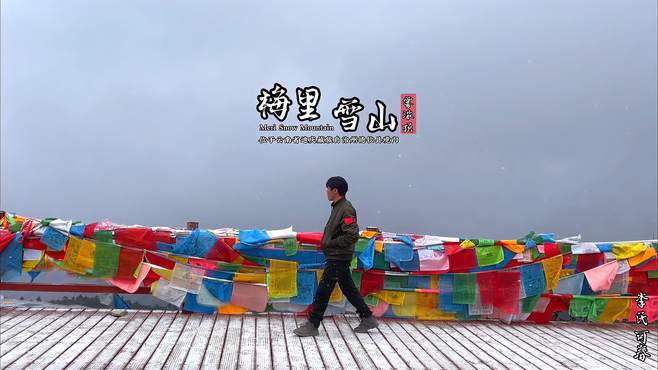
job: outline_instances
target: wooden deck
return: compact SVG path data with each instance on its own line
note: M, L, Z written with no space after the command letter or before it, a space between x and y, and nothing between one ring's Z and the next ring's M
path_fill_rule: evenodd
M129 310L127 315L118 318L109 314L110 310L33 308L1 308L0 313L0 368L5 369L144 369L200 369L290 369L356 369L406 369L410 368L481 369L658 369L658 337L656 326L652 325L648 346L652 357L643 363L633 358L637 344L633 330L640 330L641 325L619 324L611 326L576 323L554 323L547 326L524 323L508 325L496 322L436 322L389 319L380 319L380 328L367 334L356 334L351 330L359 321L354 315L343 315L325 319L319 337L298 338L291 331L305 319L288 314L275 313L238 316L186 314L180 312Z

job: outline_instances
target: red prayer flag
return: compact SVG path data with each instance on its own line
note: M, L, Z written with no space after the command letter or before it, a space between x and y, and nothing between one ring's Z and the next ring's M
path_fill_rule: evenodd
M530 321L541 324L545 324L552 320L555 312L564 311L568 311L572 295L543 294L542 293L542 297L546 297L550 298L550 301L543 313L539 312L532 312L528 318L528 321Z
M385 277L383 273L376 273L372 271L365 271L362 275L360 286L360 292L362 296L366 296L371 293L377 292L384 289L384 277Z
M125 248L120 248L118 270L115 278L134 279L133 274L137 268L143 260L144 251Z
M95 227L96 227L98 223L96 222L97 223L93 223L85 225L85 228L83 234L84 237L89 239L93 239L94 235Z
M493 300L493 306L502 312L515 315L519 314L520 288L520 271L497 271Z
M492 306L494 299L494 293L497 288L497 271L490 271L486 272L480 272L476 274L476 277L479 291L480 303L483 306Z
M577 272L583 272L599 266L605 263L605 253L592 253L590 254L584 254L578 255L577 260Z
M454 254L448 255L449 263L449 272L469 272L469 270L477 266L477 260L475 250L474 248L467 248L469 249L464 249Z
M298 232L296 235L297 240L299 243L308 244L319 246L320 246L321 240L323 236L323 232Z

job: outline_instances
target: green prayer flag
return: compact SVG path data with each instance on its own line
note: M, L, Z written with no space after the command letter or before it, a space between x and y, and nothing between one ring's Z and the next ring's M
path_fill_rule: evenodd
M267 264L267 258L263 257L253 256L245 256L243 255L242 257L247 260L253 262L262 266L266 266Z
M113 234L111 230L96 230L94 233L94 240L109 243L113 243L114 239L113 238Z
M358 271L352 271L351 275L355 285L358 291L359 290L360 292L361 281L362 277L362 273Z
M648 271L648 278L658 278L658 270L653 270L655 271Z
M111 277L115 277L117 273L119 260L120 248L119 246L112 243L109 243L97 241L96 246L94 260L94 265L92 273L93 276L106 278Z
M355 252L362 252L367 249L369 243L369 239L361 238L359 238L355 245Z
M477 281L476 274L458 274L453 274L453 291L452 298L454 304L476 304L476 297Z
M390 270L389 266L389 262L385 261L384 254L379 252L375 252L373 267L375 269L386 270Z
M357 268L358 266L357 256L355 255L352 259L351 261L350 268L351 269L353 270Z
M46 219L42 219L40 223L43 227L49 226L50 222L57 219L55 218L44 218Z
M588 320L591 322L597 322L599 317L604 310L605 308L608 303L609 299L605 298L600 298L596 297L591 307L591 309L587 316Z
M533 311L541 296L542 295L536 295L534 296L526 297L521 300L522 304L522 313L530 313Z
M284 240L285 255L287 256L291 256L296 254L298 250L298 246L297 239L295 238L289 238Z
M407 276L385 275L384 282L384 289L404 288L408 286L408 278Z
M15 233L21 230L23 225L23 223L13 223L12 225L11 223L9 230L11 233Z
M372 294L370 294L365 297L364 298L365 303L370 306L377 306L379 303L379 298L378 298Z
M478 246L493 246L495 243L495 241L491 239L477 239L477 241L475 244Z
M571 253L572 249L572 248L571 244L563 243L558 243L558 247L560 251L560 255L561 254Z
M495 246L487 246L481 247L479 246L475 248L478 266L488 266L497 264L504 260L504 254L503 247L494 245Z
M586 296L574 296L571 301L569 307L569 315L573 317L588 317L592 308L595 298Z

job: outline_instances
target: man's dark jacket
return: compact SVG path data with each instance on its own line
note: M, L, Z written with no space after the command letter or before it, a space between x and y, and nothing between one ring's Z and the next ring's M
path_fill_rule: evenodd
M332 210L324 230L321 246L327 260L331 260L350 261L353 257L355 245L359 237L359 230L356 218L356 212L350 201L343 197L336 201L332 202Z

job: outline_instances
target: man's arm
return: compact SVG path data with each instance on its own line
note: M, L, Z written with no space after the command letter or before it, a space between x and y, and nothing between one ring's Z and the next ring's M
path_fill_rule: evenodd
M344 210L340 220L340 226L342 233L338 236L336 238L332 239L327 242L329 247L345 249L352 244L356 243L359 237L359 233L358 226L356 218L356 213L354 209L350 207Z

